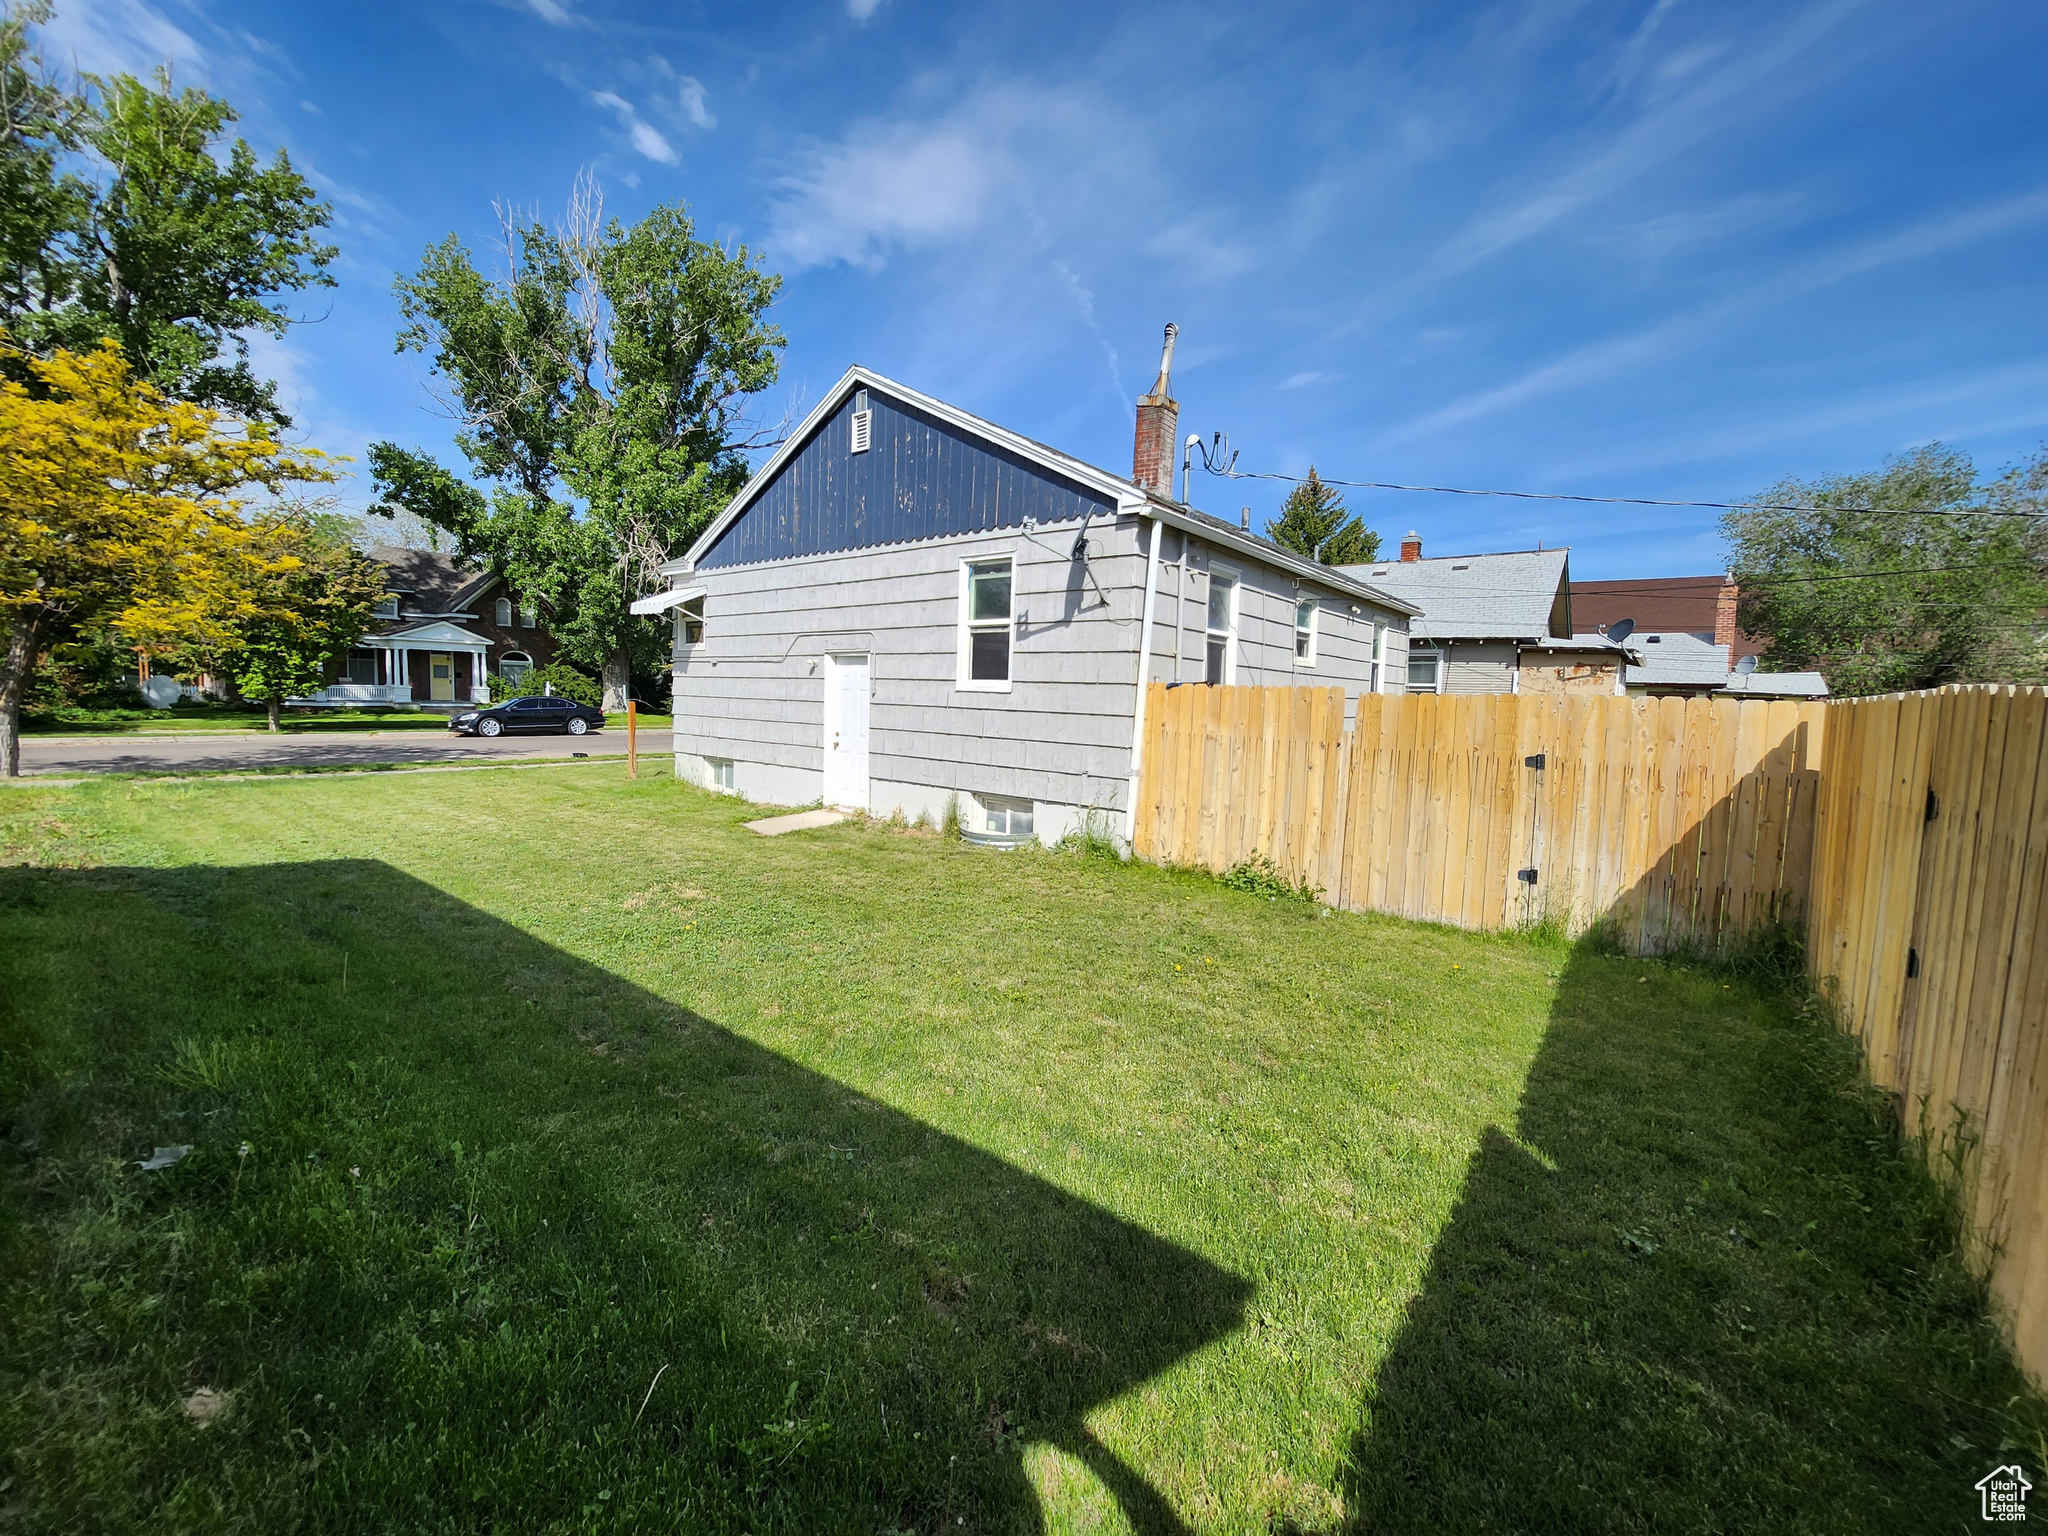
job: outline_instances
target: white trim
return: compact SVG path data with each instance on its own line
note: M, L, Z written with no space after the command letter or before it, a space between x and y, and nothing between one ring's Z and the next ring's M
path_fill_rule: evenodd
M652 615L659 614L706 595L708 588L701 586L687 588L673 587L663 592L637 599L630 604L630 612L635 615Z
M1289 631L1289 644L1294 668L1310 670L1317 668L1320 633L1321 601L1313 595L1304 596L1297 590L1295 601L1295 609ZM1311 608L1308 630L1309 642L1306 656L1299 655L1300 610L1305 604Z
M1129 780L1125 826L1125 842L1134 843L1147 705L1147 692L1157 596L1157 576L1164 531L1163 522L1155 516L1151 521L1145 576L1146 587L1139 641Z
M1013 548L986 551L960 557L957 596L956 636L956 691L1004 693L1012 692L1014 676L1018 562ZM971 637L975 627L970 619L971 567L977 564L990 564L1006 560L1011 570L1010 616L1006 621L1009 643L1005 678L1001 680L979 680L971 678L972 660ZM985 621L979 626L984 630L993 629L993 623Z
M1387 693L1386 656L1386 636L1389 628L1376 618L1372 624L1372 644L1369 681L1371 693L1383 695Z
M1213 603L1215 581L1219 574L1230 583L1229 613L1224 636L1223 675L1219 682L1224 686L1235 686L1240 644L1241 608L1244 585L1242 569L1211 557L1206 574L1209 584L1204 594L1204 651L1203 656L1204 682L1207 678L1207 645L1219 633L1209 627L1209 610ZM1292 629L1290 625L1290 650L1292 645Z

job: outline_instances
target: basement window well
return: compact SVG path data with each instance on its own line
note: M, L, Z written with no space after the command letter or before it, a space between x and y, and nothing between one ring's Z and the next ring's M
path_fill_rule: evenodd
M973 812L962 832L963 840L980 845L1007 848L1019 847L1034 840L1034 802L990 795L976 795L972 797Z

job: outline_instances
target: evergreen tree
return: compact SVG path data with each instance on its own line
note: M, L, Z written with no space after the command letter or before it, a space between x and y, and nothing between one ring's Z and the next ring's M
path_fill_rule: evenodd
M1313 465L1305 478L1288 494L1278 518L1268 523L1265 535L1276 544L1331 566L1370 563L1379 557L1380 537L1348 511L1337 489L1321 481Z

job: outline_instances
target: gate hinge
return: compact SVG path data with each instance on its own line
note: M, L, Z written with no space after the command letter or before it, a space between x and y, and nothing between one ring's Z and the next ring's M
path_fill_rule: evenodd
M1930 786L1926 796L1924 816L1924 821L1931 822L1937 818L1939 813L1939 798L1935 791Z
M1517 879L1523 883L1533 885L1537 883L1538 877L1538 870L1535 866L1517 870Z
M1525 758L1525 766L1540 771L1546 767L1546 753L1538 753Z
M1907 979L1917 978L1920 970L1920 961L1916 947L1909 947L1905 973Z

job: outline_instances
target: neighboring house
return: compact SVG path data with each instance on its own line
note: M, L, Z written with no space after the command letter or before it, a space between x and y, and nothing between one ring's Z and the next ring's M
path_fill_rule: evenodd
M498 576L460 563L447 554L379 545L366 556L384 568L387 595L358 644L336 661L333 680L317 694L292 700L293 704L339 706L406 704L461 706L490 701L489 677L513 679L549 663L555 650L540 603L512 592Z
M1727 647L1734 661L1761 653L1763 645L1737 629L1738 587L1725 573L1716 575L1571 583L1573 620L1581 630L1603 632L1615 622L1633 620L1638 634L1689 635L1702 642Z
M1822 675L1816 672L1765 673L1735 671L1742 658L1732 655L1730 645L1711 642L1692 632L1645 633L1639 629L1626 638L1625 647L1632 659L1624 674L1625 689L1630 695L1691 697L1733 695L1755 697L1826 698L1829 691Z
M1539 692L1620 693L1624 652L1603 637L1574 634L1568 549L1556 549L1423 558L1420 538L1411 532L1401 546L1399 560L1341 567L1346 572L1422 609L1412 624L1406 672L1407 692L1465 694Z
M851 368L682 558L664 566L671 590L635 604L635 612L674 612L674 739L678 777L763 802L838 806L938 820L955 803L966 835L991 842L1054 841L1095 812L1127 835L1146 681L1341 686L1351 698L1403 676L1412 604L1169 499L1179 414L1170 391L1171 332L1157 385L1139 402L1133 477L1111 474L866 370Z

